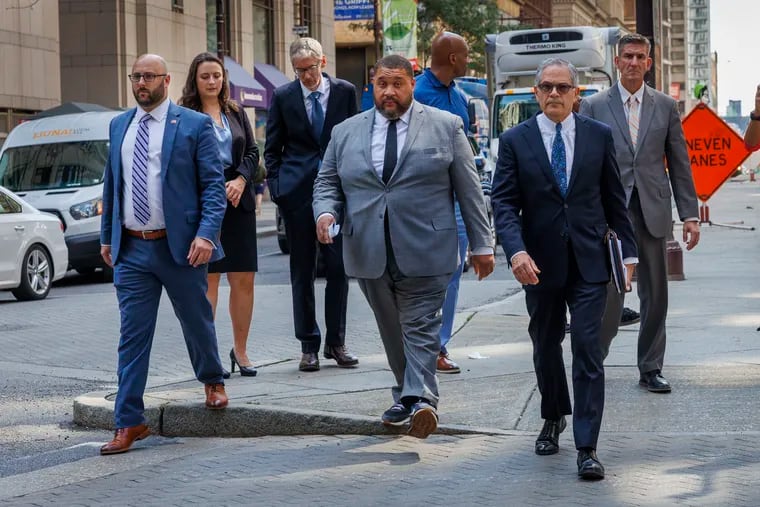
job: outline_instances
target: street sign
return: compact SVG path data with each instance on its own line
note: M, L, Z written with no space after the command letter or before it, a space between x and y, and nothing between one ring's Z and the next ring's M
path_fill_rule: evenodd
M745 145L742 138L711 109L704 104L698 104L687 116L682 122L691 164L692 171L697 195L700 200L707 201L750 154Z
M300 36L304 36L308 35L309 31L309 27L306 25L296 25L292 27L292 32L297 35Z

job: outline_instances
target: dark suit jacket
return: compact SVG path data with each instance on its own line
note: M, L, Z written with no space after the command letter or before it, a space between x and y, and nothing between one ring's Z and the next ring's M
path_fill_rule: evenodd
M216 247L212 255L211 262L225 256L218 238L226 208L226 196L218 146L211 118L207 115L170 103L167 115L161 152L161 174L163 209L169 246L173 259L180 265L188 265L187 257L191 243L196 236L212 240ZM137 110L132 108L111 120L109 154L104 173L103 206L100 240L102 245L111 245L113 263L118 263L122 233L122 170L121 149L125 134Z
M227 115L232 136L232 167L225 170L225 180L229 181L241 175L245 177L247 183L239 204L247 211L255 211L255 192L253 186L253 181L259 161L259 152L249 120L242 107L238 105L238 111L230 110Z
M535 116L501 134L499 142L499 155L493 180L492 199L496 230L508 259L520 251L526 251L533 259L541 271L538 285L529 289L557 288L565 286L567 281L569 247L574 253L580 273L584 280L591 283L609 282L609 266L603 239L608 227L615 230L622 242L624 257L637 257L637 251L616 160L612 135L609 127L588 117L575 115L576 131L573 164L566 197L562 197L552 171Z
M354 85L344 80L332 78L323 73L323 78L329 80L330 88L324 126L320 139L315 138L306 110L300 83L298 79L275 90L268 116L264 154L267 171L267 181L272 199L277 205L287 209L292 209L312 200L313 185L317 175L320 163L330 140L332 127L357 113L356 91Z

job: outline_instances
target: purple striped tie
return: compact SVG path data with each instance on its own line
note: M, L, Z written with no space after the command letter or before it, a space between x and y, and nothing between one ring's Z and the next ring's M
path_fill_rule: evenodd
M148 198L147 176L148 168L149 130L148 124L151 115L146 114L140 119L137 133L133 157L132 176L132 191L133 209L135 218L139 223L143 225L147 224L150 219L151 213Z

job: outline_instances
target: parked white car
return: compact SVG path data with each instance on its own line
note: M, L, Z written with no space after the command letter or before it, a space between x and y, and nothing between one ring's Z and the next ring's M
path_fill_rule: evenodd
M46 298L53 282L64 277L68 267L68 250L65 242L62 223L58 217L38 210L4 187L0 186L0 290L10 290L18 300L36 300Z

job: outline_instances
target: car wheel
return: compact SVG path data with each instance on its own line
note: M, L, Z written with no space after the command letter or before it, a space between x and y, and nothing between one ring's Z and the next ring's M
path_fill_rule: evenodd
M49 255L43 246L37 244L32 246L24 256L21 273L21 284L16 288L12 290L13 295L19 300L24 301L44 299L50 291L53 274L53 266Z
M289 248L288 243L286 238L278 238L278 243L280 250L283 254L289 254Z

